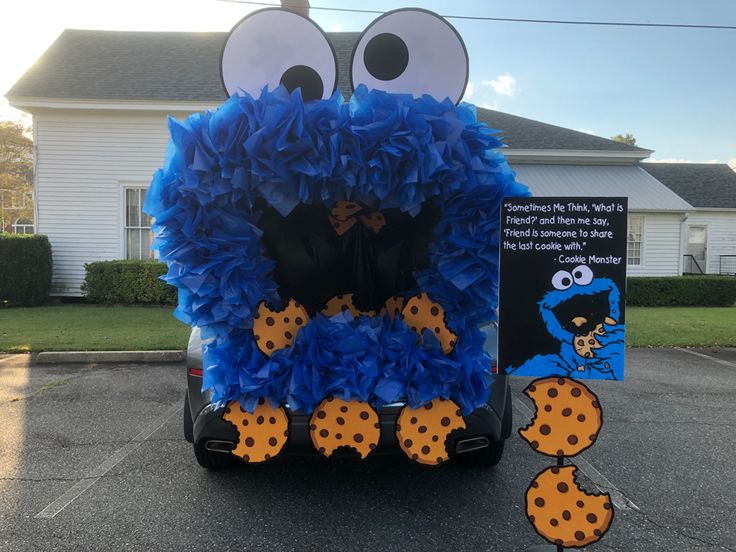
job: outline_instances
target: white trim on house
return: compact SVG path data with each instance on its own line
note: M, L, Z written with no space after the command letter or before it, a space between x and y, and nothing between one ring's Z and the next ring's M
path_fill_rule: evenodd
M518 162L525 164L551 164L555 162L567 164L580 164L589 165L593 164L612 165L630 165L647 158L653 153L651 150L633 151L562 150L555 149L542 150L503 148L501 150L510 163Z
M159 103L145 100L139 101L127 100L85 100L45 98L14 97L10 103L11 106L24 111L32 111L38 109L57 109L88 110L97 111L101 110L118 111L133 111L192 112L203 111L215 108L218 102L206 103L201 102L167 101Z

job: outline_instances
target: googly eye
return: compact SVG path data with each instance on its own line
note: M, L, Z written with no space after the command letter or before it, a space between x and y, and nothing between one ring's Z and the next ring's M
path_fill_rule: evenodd
M363 83L369 88L394 93L404 93L419 97L427 93L440 101L447 98L456 103L462 98L467 84L469 67L467 50L460 36L452 25L435 13L417 8L390 11L378 18L366 28L356 44L351 65L351 76L353 88Z
M271 91L282 83L290 92L300 87L303 100L325 99L331 96L337 85L337 61L333 48L323 31L311 20L295 13L279 9L264 9L249 14L232 29L223 47L221 59L221 79L227 94L231 96L242 91L257 97L266 85Z
M569 272L561 270L554 274L551 281L554 288L558 290L563 291L570 288L574 282L573 276Z
M593 274L592 270L588 267L584 265L581 265L573 269L572 274L575 283L579 285L588 285L592 282L593 278Z

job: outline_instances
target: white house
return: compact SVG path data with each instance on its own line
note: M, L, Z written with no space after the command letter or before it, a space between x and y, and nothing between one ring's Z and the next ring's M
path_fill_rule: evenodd
M649 173L692 205L694 209L688 215L683 233L683 269L685 273L736 274L736 173L726 164L669 163L645 163L641 166Z
M150 220L140 211L152 173L162 164L168 137L166 116L181 117L219 105L225 98L219 78L219 56L226 33L163 33L66 30L6 95L13 106L32 114L35 149L35 186L37 232L49 236L54 256L53 295L79 297L85 263L100 260L150 257ZM521 180L537 195L628 196L630 209L629 252L629 273L633 275L676 275L682 272L681 244L686 215L693 207L637 165L652 151L501 112L478 109L479 118L502 132L509 147L505 152ZM352 93L348 77L351 52L359 33L327 33L335 47L340 70L340 87L347 98Z

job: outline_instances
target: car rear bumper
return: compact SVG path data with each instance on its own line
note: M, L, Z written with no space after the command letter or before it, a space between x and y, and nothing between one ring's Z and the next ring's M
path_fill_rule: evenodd
M506 418L510 416L510 409L505 406L510 399L507 376L497 376L494 382L489 403L477 409L465 417L466 428L450 434L447 445L449 456L454 456L458 450L468 452L491 442L505 439L510 432L511 420ZM204 444L208 449L226 452L232 448L238 439L238 434L234 426L222 419L223 408L216 408L198 391L202 379L189 376L189 389L193 423L193 441L198 444ZM312 443L309 430L310 416L299 412L291 412L287 407L287 414L289 418L289 438L285 450L285 454L300 455L319 455ZM401 452L395 434L397 420L403 404L383 406L378 412L381 429L379 444L373 454L389 454Z

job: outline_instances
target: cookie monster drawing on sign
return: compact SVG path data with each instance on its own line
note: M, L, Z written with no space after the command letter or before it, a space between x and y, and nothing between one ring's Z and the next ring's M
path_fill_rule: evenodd
M221 79L229 97L218 109L169 122L171 139L164 167L155 174L144 208L154 219L155 247L169 267L165 280L179 289L178 319L199 328L206 343L203 353L203 390L209 393L209 408L238 431L231 452L246 462L262 462L277 456L290 438L290 415L308 415L311 445L326 457L346 446L365 457L375 449L384 430L377 414L385 405L400 405L394 439L411 459L424 464L439 464L449 458L445 445L450 432L464 428L471 412L486 407L494 377L481 326L494 319L498 300L499 207L505 197L529 195L498 150L503 145L496 132L477 120L474 106L460 103L468 81L468 53L456 30L440 16L421 9L396 10L378 17L362 34L354 46L350 69L353 94L347 103L337 86L339 70L336 55L325 33L311 19L283 9L264 9L250 14L234 27L222 48Z
M624 326L619 323L621 316L621 297L618 287L611 279L603 277L596 278L589 266L581 265L570 271L561 270L555 273L551 280L552 287L539 302L539 312L550 335L560 343L559 354L538 354L516 367L506 368L507 373L520 376L535 376L540 374L568 376L578 379L588 378L618 380L623 379L624 345Z

